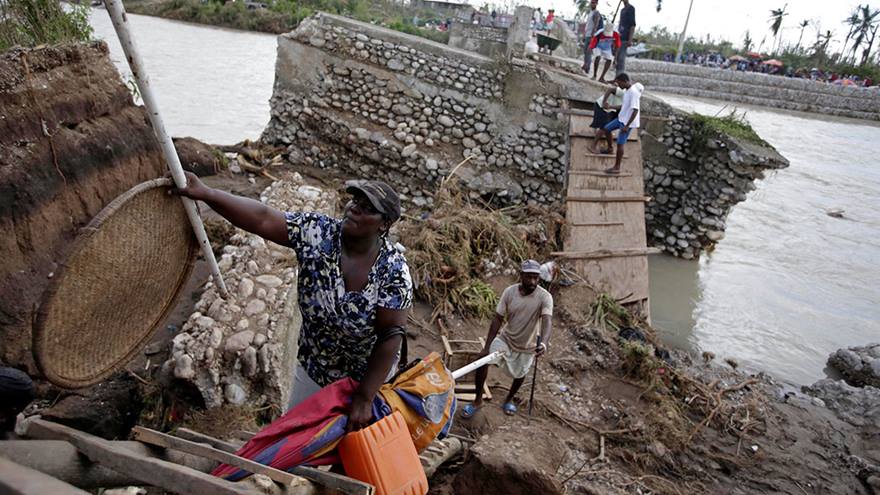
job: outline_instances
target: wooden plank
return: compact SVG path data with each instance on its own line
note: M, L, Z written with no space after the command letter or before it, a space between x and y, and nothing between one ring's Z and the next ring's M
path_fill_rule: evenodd
M0 456L0 493L7 495L89 495L89 492L80 489L46 474L26 466L21 465Z
M260 463L217 449L210 445L190 441L140 426L135 426L132 431L134 439L140 442L164 448L171 448L217 461L239 468L252 473L265 475L274 481L283 485L294 486L307 485L308 483L305 479Z
M581 251L559 251L550 253L553 256L574 259L595 259L619 257L640 256L660 253L661 249L650 247L640 248L609 250Z
M625 178L634 176L630 173L626 173L622 172L617 174L610 174L603 171L591 170L573 170L569 172L569 175L586 175L614 179Z
M174 431L174 436L194 442L208 444L216 449L231 453L234 453L240 449L243 444L237 444L221 440L186 428L179 428Z
M448 357L454 354L451 348L450 342L449 341L445 335L441 335L441 338L444 349Z
M607 154L587 152L583 154L583 156L591 158L615 159L616 159L616 154L613 153ZM623 159L627 159L630 158L630 155L624 154Z
M306 466L297 466L289 472L306 479L318 485L332 489L347 495L371 495L374 491L374 487L368 484L343 475ZM234 454L241 446L184 428L178 428L175 432L175 436L192 441L210 445L218 450Z
M594 259L574 259L573 264L576 272L583 275L589 283L601 291L606 292L617 300L622 300L630 298L637 299L647 299L649 295L648 264L648 256L630 256L621 257Z
M567 204L567 222L571 225L565 243L564 251L591 251L603 249L622 249L644 247L647 243L644 221L645 204L641 202L594 202L575 202ZM593 222L619 222L623 225L593 226L577 226L576 223L590 223Z
M603 194L582 194L575 196L568 196L565 201L572 202L648 202L653 198L649 196L640 196L632 195L608 196L607 193Z
M200 495L242 495L255 493L245 487L183 466L153 458L144 457L124 448L113 445L110 441L58 424L39 419L28 422L27 436L40 439L67 440L92 461L141 481L146 484L164 489L173 493Z
M581 138L586 139L591 141L596 139L595 128L590 127L588 131L584 131L579 127L576 129L571 126L569 136L573 138ZM639 142L639 136L638 132L631 132L628 137L627 142ZM616 136L612 138L616 140ZM604 136L602 138L604 141Z
M593 226L597 227L602 226L623 226L625 222L573 222L569 224L574 227L583 226Z

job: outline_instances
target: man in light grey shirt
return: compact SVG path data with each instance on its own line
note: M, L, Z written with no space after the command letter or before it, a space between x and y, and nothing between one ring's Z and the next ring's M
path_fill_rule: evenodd
M592 51L589 47L590 41L597 31L603 28L604 19L598 10L598 0L590 0L590 12L587 17L584 35L584 64L582 70L589 75L592 58Z

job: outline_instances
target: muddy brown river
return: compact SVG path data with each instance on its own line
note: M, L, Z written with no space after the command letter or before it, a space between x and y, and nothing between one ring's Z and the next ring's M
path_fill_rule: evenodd
M720 358L732 357L746 368L767 371L780 378L797 383L809 383L824 376L825 357L836 348L880 340L880 126L867 122L740 106L758 133L791 161L791 167L767 177L729 216L727 234L714 251L693 262L660 255L651 258L651 308L654 322L670 345L695 350L711 350ZM274 74L275 36L194 25L132 14L131 24L171 135L192 136L210 143L227 144L258 137L267 121ZM105 10L95 8L90 19L96 36L109 41L112 57L126 79L129 72ZM660 95L664 100L681 109L715 115L726 103ZM844 218L832 218L825 213L831 209L844 209Z

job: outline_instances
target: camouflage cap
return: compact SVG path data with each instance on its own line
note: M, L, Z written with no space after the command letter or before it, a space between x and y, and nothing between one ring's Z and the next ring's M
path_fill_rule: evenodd
M368 180L351 180L345 182L346 188L346 192L351 193L359 192L365 195L375 209L381 213L389 220L393 222L399 219L401 215L400 199L395 190L385 182Z

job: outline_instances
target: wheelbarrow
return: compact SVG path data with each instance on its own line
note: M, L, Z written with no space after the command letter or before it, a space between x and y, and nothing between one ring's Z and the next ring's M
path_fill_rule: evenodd
M561 44L561 40L556 39L546 35L538 33L537 36L537 43L540 51L545 53L550 54Z

